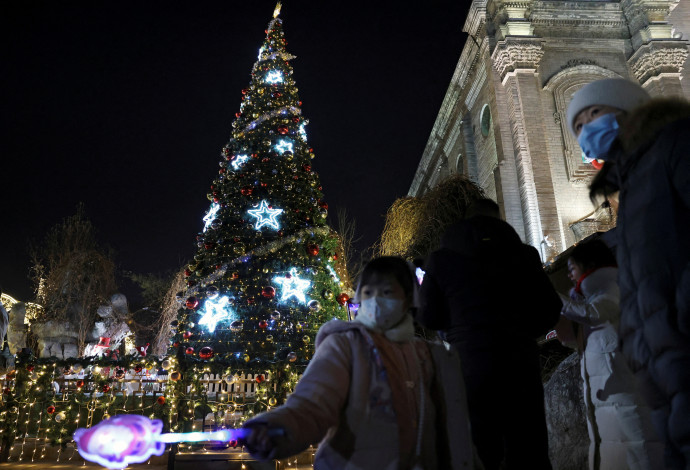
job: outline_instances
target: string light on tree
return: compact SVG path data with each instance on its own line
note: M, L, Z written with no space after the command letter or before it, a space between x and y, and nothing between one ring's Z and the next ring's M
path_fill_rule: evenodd
M251 209L246 212L256 219L255 229L258 230L267 225L275 230L279 230L280 228L277 218L283 211L283 209L276 209L270 208L266 200L262 200L258 209Z
M304 279L300 279L297 275L296 268L290 268L289 275L282 277L275 277L274 281L281 285L282 294L281 301L285 301L293 297L302 303L306 303L306 292L311 286L311 281Z
M212 203L211 207L208 212L203 218L203 220L205 223L203 230L203 233L207 231L211 224L216 218L218 212L221 206L217 203Z

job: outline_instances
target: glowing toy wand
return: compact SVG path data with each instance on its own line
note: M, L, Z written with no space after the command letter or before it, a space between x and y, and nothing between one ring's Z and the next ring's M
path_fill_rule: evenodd
M162 434L163 424L162 420L154 420L138 415L118 415L103 421L90 429L81 428L76 430L73 436L81 456L86 460L94 462L110 469L122 469L133 463L142 463L146 461L153 455L160 456L165 452L165 443L212 441L243 441L251 430L245 429L230 429L213 432L168 433ZM278 436L284 434L284 429L270 429L269 435Z

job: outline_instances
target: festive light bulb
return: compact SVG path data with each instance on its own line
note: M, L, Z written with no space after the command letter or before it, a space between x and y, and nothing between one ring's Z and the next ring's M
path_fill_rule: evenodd
M267 73L265 80L268 83L275 84L284 82L283 81L283 77L281 72L279 71L271 71Z
M282 139L277 142L279 143L275 145L275 149L281 154L283 154L288 151L293 153L293 144L291 141Z
M222 296L215 299L209 299L204 302L204 308L199 312L203 314L198 323L200 325L205 325L210 333L214 332L215 329L218 322L224 319L230 319L233 314L232 310L228 308L230 301L229 296Z
M300 137L306 142L307 140L307 136L305 128L306 124L307 123L302 123L299 127L298 132Z
M282 213L284 209L270 209L266 200L262 200L259 209L251 209L246 212L256 218L255 230L260 230L263 226L267 225L276 230L280 230L280 226L277 220L278 215Z
M305 279L300 279L297 275L296 268L290 268L290 277L275 277L273 280L281 285L282 291L281 301L287 300L291 297L294 297L302 303L306 303L306 296L305 294L306 290L310 288L311 282Z
M220 204L216 203L212 203L212 204L208 212L203 218L203 220L205 223L203 230L203 232L206 232L210 225L216 217L217 213L220 208Z
M242 154L240 155L236 155L234 159L232 160L231 165L232 166L234 170L238 170L248 161L249 157L248 155Z
M417 267L415 271L416 276L419 284L420 285L422 284L425 273L426 272L419 267Z

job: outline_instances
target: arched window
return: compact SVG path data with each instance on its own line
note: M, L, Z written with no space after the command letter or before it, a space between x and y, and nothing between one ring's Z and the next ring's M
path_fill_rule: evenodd
M482 136L486 137L489 135L491 127L491 114L490 109L488 104L485 104L481 110L480 119L481 132Z
M571 133L565 118L568 105L576 92L586 84L596 80L607 78L621 78L618 74L602 67L590 63L571 66L562 70L549 79L543 89L552 92L556 110L553 117L560 126L564 148L564 152L569 180L574 182L581 181L587 181L597 170L589 163L584 162L582 158L582 152L575 137Z

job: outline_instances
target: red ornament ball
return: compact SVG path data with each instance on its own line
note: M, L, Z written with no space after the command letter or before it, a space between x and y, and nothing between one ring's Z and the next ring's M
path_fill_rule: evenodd
M274 287L270 286L266 286L262 288L262 296L268 299L271 299L275 297L276 292Z
M111 388L109 384L103 384L101 388L102 392L105 393L109 392Z
M252 194L253 192L253 188L250 186L246 186L241 188L240 193L245 196L248 196Z
M230 440L229 442L229 446L234 447L232 448L236 448L238 444L238 441L236 440Z
M29 365L26 367L27 371L32 372L34 370L34 366L33 365Z
M319 205L320 208L325 209L327 210L329 206L327 205L329 204L324 201L319 201L318 205Z
M265 378L263 374L260 374L255 377L255 381L260 384L261 383L265 381Z
M135 374L136 373L141 373L143 369L142 366L138 365L134 367Z
M192 275L192 271L188 268L186 270L185 268L184 274L187 278L188 277Z
M214 352L212 348L207 346L200 349L199 353L199 357L202 359L209 359L213 357L214 356Z
M311 166L307 164L304 164L302 167L305 172L310 172L311 170Z
M194 353L194 348L190 346L186 348L185 353L188 355L193 355Z
M320 249L318 245L316 244L308 244L307 247L307 253L312 256L317 256L319 253Z
M186 299L185 306L188 309L194 309L198 307L199 303L198 299L197 298L192 296Z
M85 384L84 380L80 380L82 379L78 380L77 379L76 384L77 388L82 388Z
M265 320L261 320L258 325L259 327L259 328L263 329L267 328L268 324L269 323Z
M50 405L50 406L47 407L46 411L48 414L52 414L55 413L56 409L55 406Z
M7 387L3 389L3 393L6 395L10 395L11 393L11 392L10 388L7 388Z
M189 331L185 331L183 334L183 338L186 339L190 339L193 335L193 333Z
M173 343L173 347L177 347L176 348L180 346L180 342L178 341L177 341Z
M159 405L164 405L166 401L165 397L163 396L161 396L156 399L158 400L156 400Z
M288 127L285 125L279 125L277 129L278 132L283 135L287 134L289 131Z
M336 298L337 301L339 305L344 306L350 298L348 294L344 293L340 293Z

